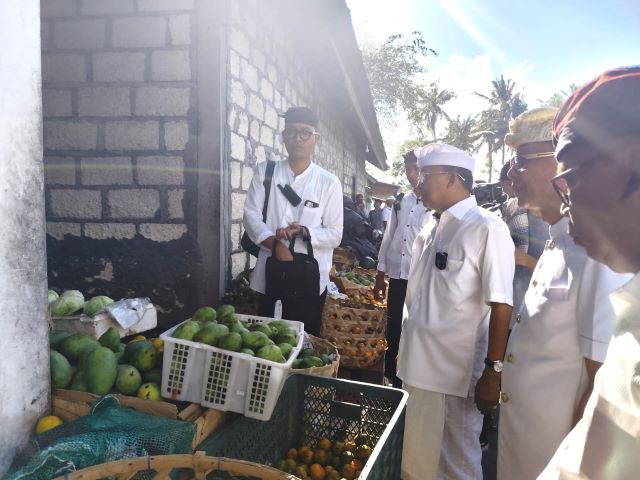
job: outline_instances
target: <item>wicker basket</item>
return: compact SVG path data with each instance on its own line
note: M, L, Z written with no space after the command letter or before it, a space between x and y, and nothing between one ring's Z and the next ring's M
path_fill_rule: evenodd
M329 355L333 353L338 357L332 364L319 367L314 367L303 369L295 369L291 370L291 374L302 373L337 378L338 370L340 362L340 355L336 346L327 340L322 338L311 335L308 335L310 341L313 346L315 351L320 354L325 354Z
M274 468L246 461L217 457L206 456L204 452L198 452L192 455L170 455L143 457L111 462L90 467L58 477L54 480L96 480L109 477L119 480L128 480L135 477L138 473L146 474L153 470L156 474L152 477L144 475L144 478L152 478L159 480L168 480L172 478L170 475L173 469L193 469L193 476L186 477L204 480L208 474L218 472L228 474L223 478L258 478L264 480L300 480L296 476L288 474Z
M352 306L344 306L339 302L328 298L323 313L321 336L336 345L341 357L341 365L348 367L364 368L377 363L384 354L387 348L387 344L385 336L386 324L386 309L380 308L356 308Z

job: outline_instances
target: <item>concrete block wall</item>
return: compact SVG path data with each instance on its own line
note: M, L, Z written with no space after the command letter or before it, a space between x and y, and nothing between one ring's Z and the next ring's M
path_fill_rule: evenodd
M194 83L192 68L195 52L191 45L192 0L41 0L45 169L47 208L47 233L59 240L65 235L99 238L133 238L136 234L157 242L173 239L189 230L183 206L186 186L184 169L193 162L187 145L195 132L193 109ZM99 222L102 226L98 231L94 225Z
M144 295L164 304L159 309L169 314L176 306L183 307L194 288L194 270L199 258L193 240L196 230L194 202L196 181L192 173L196 165L195 138L197 123L195 66L196 62L194 0L41 0L44 142L49 284L59 288L78 288L89 294ZM107 278L103 272L107 265L114 273Z
M314 109L320 116L319 130L322 135L313 160L342 180L344 194L353 195L354 176L357 191L363 193L366 183L362 145L358 145L336 105L327 104L323 96L325 89L316 81L304 52L295 50L295 42L290 41L283 30L276 11L263 3L250 0L227 0L229 16L226 32L227 44L227 121L229 176L231 196L231 234L230 243L232 276L235 276L246 268L254 266L256 260L241 249L240 240L243 231L242 224L243 205L256 163L271 159L278 160L286 158L286 151L281 140L284 120L277 115L292 106L303 105Z

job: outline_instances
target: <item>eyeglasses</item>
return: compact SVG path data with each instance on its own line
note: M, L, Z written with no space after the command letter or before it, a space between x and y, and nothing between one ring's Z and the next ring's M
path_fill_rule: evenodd
M576 183L577 177L576 173L584 169L600 157L595 156L590 159L572 168L566 170L551 179L551 182L556 192L561 199L564 206L569 208L571 206L570 195L570 187Z
M447 171L442 171L440 172L420 172L418 176L418 184L423 183L430 176L432 176L444 174L450 174L455 172ZM464 183L464 179L460 174L456 173L454 174Z
M549 157L554 155L554 152L540 152L542 153L522 154L517 154L510 158L510 163L511 167L515 168L517 172L521 173L522 172L527 169L528 162L531 160Z
M292 141L298 138L302 141L307 141L313 135L319 134L317 132L312 130L306 129L285 129L282 133L283 139L288 141Z

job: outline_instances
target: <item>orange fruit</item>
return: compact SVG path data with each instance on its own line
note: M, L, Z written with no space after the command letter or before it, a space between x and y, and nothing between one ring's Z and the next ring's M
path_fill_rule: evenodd
M344 442L337 441L333 443L332 450L333 454L338 455L340 455L344 449Z
M355 478L355 474L356 470L353 464L349 463L344 465L340 468L340 474L348 480L352 480Z
M358 470L362 470L363 466L363 462L362 461L358 459L354 459L352 463L355 469Z
M303 448L299 450L299 460L303 463L307 465L311 465L313 463L314 453L311 449L307 448L305 449Z
M371 454L371 448L367 445L358 445L356 448L354 453L356 458L360 459L361 460L366 460Z
M294 459L294 460L296 459L298 455L298 451L294 448L290 448L287 453L286 456L286 458Z
M319 464L323 466L327 464L327 458L328 458L326 450L319 449L315 451L313 459L314 459L315 463Z
M304 480L306 480L310 477L308 477L308 472L307 465L301 464L303 465L298 465L293 471L292 473L296 476Z
M321 439L318 445L319 448L325 450L330 450L332 446L332 444L330 440L327 438L325 437Z
M316 463L312 464L309 470L309 474L312 480L325 480L326 473L324 469L320 464Z
M40 434L52 429L62 424L64 422L59 417L52 415L48 416L45 416L39 419L36 425L36 433Z
M351 441L347 441L344 445L344 449L351 452L355 451L356 446L355 442Z

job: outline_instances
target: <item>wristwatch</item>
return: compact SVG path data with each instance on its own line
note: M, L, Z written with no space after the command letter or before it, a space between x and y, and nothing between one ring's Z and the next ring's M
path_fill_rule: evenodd
M498 373L501 373L503 369L503 362L499 360L490 360L489 358L485 358L484 363L487 368L489 368Z

